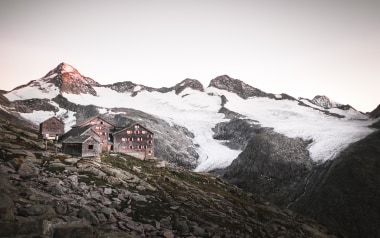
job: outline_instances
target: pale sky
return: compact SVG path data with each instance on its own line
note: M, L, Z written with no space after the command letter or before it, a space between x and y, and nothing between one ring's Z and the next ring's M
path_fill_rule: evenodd
M92 78L102 84L128 81L153 87L172 86L186 78L198 79L206 88L212 78L224 74L239 79L266 92L277 93L287 93L293 96L312 98L316 95L325 95L338 102L351 105L364 112L372 111L380 102L380 0L374 0L225 0L108 0L59 1L45 0L0 0L0 89L9 90L43 76L61 62L65 62L75 67L84 75Z

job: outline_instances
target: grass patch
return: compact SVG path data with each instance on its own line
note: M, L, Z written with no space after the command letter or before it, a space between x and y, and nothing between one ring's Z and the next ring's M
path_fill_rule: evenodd
M95 184L97 186L103 186L107 185L107 182L99 178L88 172L79 172L78 180L79 184L81 182L83 182L87 184Z
M45 166L47 167L44 167L47 171L55 173L63 173L63 172L65 169L65 167L49 166Z

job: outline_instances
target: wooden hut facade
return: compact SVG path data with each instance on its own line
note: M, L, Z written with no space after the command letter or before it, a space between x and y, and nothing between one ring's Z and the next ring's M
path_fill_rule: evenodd
M102 118L98 115L98 116L93 117L86 120L74 126L73 127L73 128L80 127L91 126L93 130L97 133L100 138L100 146L102 151L105 152L110 151L112 146L112 142L110 136L110 131L113 131L115 128L115 126Z
M154 142L153 138L154 134L150 131L144 127L139 124L134 124L130 126L113 133L113 148L115 152L130 154L134 156L139 158L146 159L154 158Z
M39 130L40 135L42 135L43 139L54 140L55 140L60 136L64 134L64 124L61 120L56 117L52 117L40 123Z
M89 135L85 135L83 136L69 137L62 142L62 150L63 152L74 156L85 157L97 157L101 151L100 145L100 141L95 138Z

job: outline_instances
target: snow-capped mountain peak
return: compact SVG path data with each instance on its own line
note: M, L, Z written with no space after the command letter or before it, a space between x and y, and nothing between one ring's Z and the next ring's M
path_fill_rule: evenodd
M244 99L246 99L250 97L266 97L269 95L268 94L260 90L249 85L238 79L231 78L230 76L226 75L221 75L211 80L209 87L213 87L218 89L225 90L229 92L235 93Z
M72 66L66 63L61 63L53 70L58 74L52 79L58 83L57 87L60 87L60 93L85 94L89 94L96 95L96 91L91 86L100 86L100 84L88 77L83 76L79 71Z
M328 109L333 108L340 107L342 104L332 101L329 97L322 95L317 95L310 101L314 104L323 108Z
M95 96L96 92L93 87L102 86L91 78L84 76L76 69L72 66L66 63L60 63L58 66L51 70L43 77L39 79L30 81L28 84L20 86L5 95L10 101L17 100L22 100L36 98L44 98L51 99L62 93L75 94L90 94Z
M174 88L177 95L187 88L192 88L190 89L197 90L203 92L204 90L203 86L198 80L192 79L187 78L181 82L175 85Z
M73 78L81 78L83 77L77 69L76 69L72 66L64 62L62 62L53 69L46 74L42 79L47 79L54 78L59 75L66 75L66 77L63 79L68 79L68 77L67 76L70 75L72 79Z

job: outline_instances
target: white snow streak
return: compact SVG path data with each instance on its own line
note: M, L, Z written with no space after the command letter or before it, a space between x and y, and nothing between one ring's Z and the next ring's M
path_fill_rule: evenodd
M32 99L34 98L41 99L48 98L46 99L51 99L55 97L59 94L59 90L55 85L50 83L46 83L41 80L37 82L34 82L32 86L20 88L21 89L14 90L4 95L9 101L22 100Z
M238 155L242 151L238 150L232 150L213 139L213 133L211 129L218 123L224 121L224 115L217 112L219 111L221 100L219 96L210 96L203 92L186 89L178 96L173 92L164 93L144 91L133 97L126 93L118 93L110 89L97 86L96 91L99 96L64 94L64 96L73 102L85 105L92 104L103 107L121 107L130 108L143 111L150 114L155 115L165 120L170 124L177 124L185 127L194 134L195 138L193 139L194 143L199 145L197 151L200 156L199 160L200 164L195 171L205 171L228 166Z

